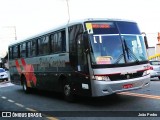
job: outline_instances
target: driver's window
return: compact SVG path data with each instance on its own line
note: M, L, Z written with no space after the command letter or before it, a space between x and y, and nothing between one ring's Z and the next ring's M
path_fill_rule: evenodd
M83 29L83 28L82 24L77 24L79 25L74 25L69 27L68 29L69 37L69 49L70 55L69 53L70 60L72 64L72 66L76 69L74 70L78 70L79 67L77 67L81 62L80 58L79 60L81 53L82 55L81 42L83 38L83 33L82 35Z

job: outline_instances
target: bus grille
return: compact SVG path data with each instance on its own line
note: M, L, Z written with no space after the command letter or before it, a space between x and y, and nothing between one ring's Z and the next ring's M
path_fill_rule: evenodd
M109 76L110 80L112 81L125 80L131 79L135 78L142 77L143 73L143 71L139 71L141 72L134 73L124 74L125 75L120 74L116 74Z

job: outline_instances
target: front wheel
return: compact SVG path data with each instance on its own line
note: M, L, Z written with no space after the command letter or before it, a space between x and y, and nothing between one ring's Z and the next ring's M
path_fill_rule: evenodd
M63 85L63 93L66 101L71 102L72 102L76 99L75 98L73 94L71 86L69 82L65 81Z

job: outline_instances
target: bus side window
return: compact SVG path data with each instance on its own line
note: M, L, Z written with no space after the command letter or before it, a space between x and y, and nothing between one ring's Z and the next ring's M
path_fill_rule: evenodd
M66 43L65 30L61 30L63 31L60 31L57 33L58 37L57 43L58 49L57 47L57 52L62 52L66 51Z
M74 68L77 70L77 64L80 64L78 63L82 64L81 62L85 60L82 58L80 60L81 55L79 54L83 54L81 47L77 44L79 40L80 43L82 39L82 34L81 34L83 30L82 28L83 28L81 24L77 24L79 25L70 26L68 30L69 30L69 44L70 60ZM79 49L81 50L78 50Z
M37 43L36 39L35 39L31 41L31 56L36 56L37 54Z
M50 37L51 41L51 52L54 53L57 51L57 33L53 33L53 35L52 33Z
M66 50L66 34L65 30L62 30L51 34L50 37L50 43L49 41L48 39L48 46L49 48L49 44L51 44L51 50L49 50L53 53L58 52L65 52Z
M64 29L62 32L61 30L61 37L62 41L61 46L62 44L62 50L61 48L62 52L66 51L66 33Z
M44 54L49 54L50 52L50 47L49 40L49 36L46 36L44 41L43 42Z
M30 57L31 55L31 42L29 42L31 41L27 42L27 57Z
M44 36L44 37L38 39L38 44L39 54L43 55L44 54L49 54L50 50L49 49L49 37L48 36Z
M60 52L61 50L61 40L62 42L61 36L61 32L58 32L57 35L58 35L57 44L57 51L55 52Z
M13 47L10 47L9 50L9 59L13 59Z
M83 31L83 26L81 25L77 25L77 27L78 31L75 40L76 38L77 46L77 53L78 57L77 55L78 59L78 71L82 71L83 72L88 73L87 64L87 58L85 57L87 57L84 51L85 51L84 43L85 41L83 39L83 33L82 35Z
M22 43L20 46L20 57L26 57L26 43Z
M42 44L43 38L38 38L38 54L42 55L43 53L43 49Z
M13 59L19 58L19 53L20 55L19 51L19 47L18 49L19 45L15 45L14 47L13 45Z

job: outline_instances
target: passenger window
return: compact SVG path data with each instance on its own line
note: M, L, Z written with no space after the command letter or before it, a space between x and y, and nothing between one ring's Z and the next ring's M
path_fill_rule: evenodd
M36 56L37 54L37 40L35 39L36 40L32 40L31 43L31 56Z
M20 57L26 57L26 43L22 43L20 46Z
M27 42L27 52L26 56L29 57L31 56L31 42Z
M48 36L44 36L44 37L38 39L38 42L39 54L43 55L44 54L49 54L50 51L49 38Z
M9 50L9 59L13 59L13 47L10 47Z
M51 47L52 53L59 52L65 52L66 50L66 35L65 30L61 30L61 31L51 34L50 38L51 40Z
M16 45L14 46L13 47L13 57L14 59L19 57L19 48L18 47L20 46Z
M55 33L51 35L51 47L52 53L53 53L57 51L57 34Z

